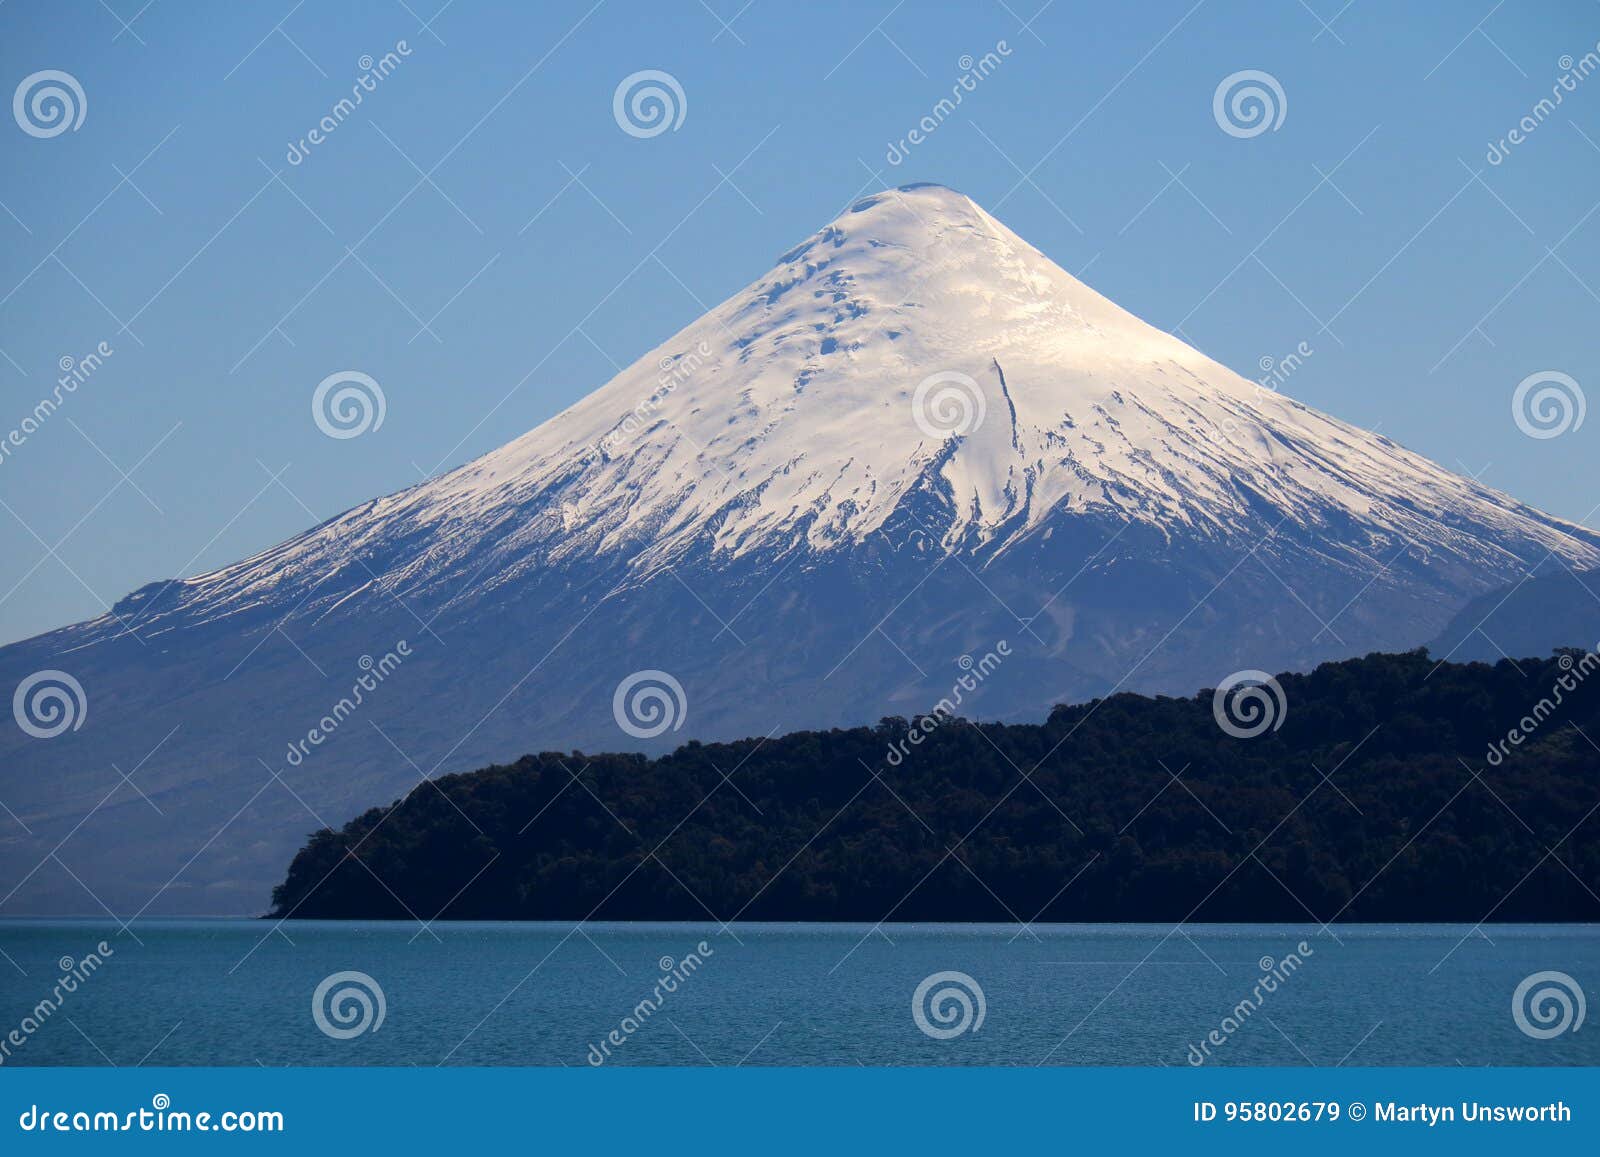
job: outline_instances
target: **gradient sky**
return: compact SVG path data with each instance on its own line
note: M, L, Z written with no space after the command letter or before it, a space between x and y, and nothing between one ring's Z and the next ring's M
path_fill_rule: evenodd
M45 140L0 121L0 439L52 391L59 361L110 344L107 362L0 466L0 643L92 616L140 584L228 564L361 501L461 463L541 423L752 279L855 197L886 185L933 180L962 190L1099 292L1248 376L1305 341L1314 352L1282 389L1557 514L1587 522L1600 496L1600 415L1558 438L1533 440L1511 421L1511 392L1529 373L1560 369L1594 394L1600 379L1600 74L1586 80L1498 166L1485 155L1600 38L1600 4L1151 1L1132 6L1023 0L777 4L776 0L514 5L481 0L230 5L131 0L13 0L0 8L0 74L6 93L43 68L72 73L88 98L82 126ZM316 383L342 369L371 374L388 399L383 427L347 441L324 437L310 417ZM617 82L642 68L671 72L687 95L682 127L645 140L623 133L611 112ZM1219 81L1244 68L1272 73L1287 96L1283 124L1248 140L1221 131L1211 108ZM380 56L404 39L411 54L298 166L285 154L357 81L362 55ZM1010 55L898 166L885 155L957 82L963 56L981 57L1005 40Z

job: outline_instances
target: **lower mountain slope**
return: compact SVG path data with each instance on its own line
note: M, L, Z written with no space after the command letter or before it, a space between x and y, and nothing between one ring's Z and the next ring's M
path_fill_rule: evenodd
M1538 576L1526 575L1509 587L1494 590L1469 602L1446 626L1428 649L1439 658L1459 661L1494 661L1507 656L1548 653L1560 647L1600 647L1600 570L1574 571L1562 569Z

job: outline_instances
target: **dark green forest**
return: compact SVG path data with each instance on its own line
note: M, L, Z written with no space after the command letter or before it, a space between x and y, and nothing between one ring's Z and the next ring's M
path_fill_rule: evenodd
M1278 729L1236 739L1219 728L1209 689L1192 698L1119 696L1055 709L1042 724L977 723L941 716L884 719L876 726L685 746L668 755L545 753L420 785L404 799L312 835L274 894L274 916L302 918L894 921L1595 921L1600 909L1600 658L1580 651L1529 661L1440 665L1421 652L1371 655L1278 677L1287 703Z

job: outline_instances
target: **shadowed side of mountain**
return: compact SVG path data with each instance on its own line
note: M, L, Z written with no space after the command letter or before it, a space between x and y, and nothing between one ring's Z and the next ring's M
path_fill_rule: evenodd
M1560 647L1600 647L1600 570L1576 571L1562 569L1536 577L1527 575L1513 585L1487 593L1469 602L1429 646L1429 651L1444 660L1493 662L1511 655L1546 654Z

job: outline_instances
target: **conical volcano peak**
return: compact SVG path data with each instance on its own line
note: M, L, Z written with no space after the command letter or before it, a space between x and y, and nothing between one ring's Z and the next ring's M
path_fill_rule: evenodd
M454 472L363 507L262 556L193 582L193 590L222 598L241 580L276 585L285 569L317 572L371 545L439 537L424 571L453 571L452 557L512 584L530 568L599 558L643 576L690 556L734 559L855 550L912 512L927 542L943 552L978 551L987 559L1052 535L1064 519L1140 525L1161 538L1253 543L1276 520L1303 526L1355 526L1354 567L1392 542L1432 542L1438 552L1500 563L1511 556L1445 527L1480 525L1585 565L1600 564L1591 538L1374 436L1255 385L1091 290L958 191L924 183L862 197L755 280L551 421Z
M96 857L84 880L131 911L190 868L196 836L230 817L257 825L217 876L262 895L305 831L295 800L263 820L258 753L283 748L284 719L319 719L341 680L307 681L305 660L334 673L392 639L411 640L417 654L362 707L373 727L344 727L297 770L327 786L301 805L338 810L415 788L415 766L457 771L535 749L609 748L618 738L614 691L635 667L668 672L692 705L685 740L854 724L925 707L947 693L960 659L1009 638L1017 655L983 693L1004 695L1008 711L1039 717L1052 705L1120 688L1189 694L1230 669L1280 670L1338 656L1410 647L1433 638L1465 601L1553 559L1576 570L1600 566L1600 535L1535 511L1373 435L1256 386L1092 291L962 193L927 185L885 190L857 200L752 282L540 427L450 473L358 507L238 564L148 592L111 614L0 653L13 684L66 658L95 696L94 721L56 763L0 747L0 794L13 802L30 787L157 748L164 801L190 791L207 805L172 832L129 826L144 810L128 804L72 846ZM70 835L104 787L98 784L50 821ZM48 854L48 843L11 858L19 877Z
M501 450L412 493L433 510L518 508L525 536L555 556L603 553L645 572L695 549L723 557L799 548L825 552L863 543L914 503L930 540L945 549L1006 550L1071 512L1226 541L1258 533L1264 508L1301 522L1360 522L1366 551L1390 539L1434 535L1451 510L1485 507L1474 519L1505 515L1546 548L1592 553L1550 521L1501 511L1501 497L1382 440L1257 386L1124 310L1073 277L966 196L942 185L890 188L858 200L751 283L564 413Z
M896 206L911 212L982 212L981 207L969 197L946 185L930 182L916 182L886 189L860 198L853 202L843 217L867 212L885 205Z
M923 182L888 188L860 198L807 240L778 259L779 267L820 245L842 247L853 241L869 247L919 251L930 257L933 249L952 246L980 249L991 247L1004 250L1020 247L1034 253L1040 262L1050 263L966 195L943 185ZM931 262L924 266L924 274L932 268Z
M968 197L940 184L921 183L886 189L858 199L821 229L777 259L774 275L809 257L824 257L835 250L830 265L836 267L847 258L851 264L861 264L859 259L877 249L927 253L952 241L975 245L1003 243L1008 232Z
M507 510L516 510L513 535L493 548L511 558L534 548L548 559L604 554L644 573L696 549L727 557L795 548L826 552L865 542L914 502L930 542L1002 552L1070 512L1228 540L1256 534L1265 507L1291 519L1321 523L1355 520L1366 527L1361 550L1378 549L1378 540L1437 535L1439 519L1506 517L1544 547L1591 556L1560 524L1500 509L1508 501L1393 445L1255 385L1089 289L965 195L941 185L919 184L864 196L776 262L773 268L557 417L480 460L378 505L398 518L505 531Z
M1011 356L1027 346L1053 360L1126 360L1180 364L1200 376L1214 375L1220 368L1179 340L1150 326L1078 280L962 193L942 185L923 183L888 189L859 199L830 223L781 256L772 270L731 301L733 314L717 319L739 332L746 346L794 321L813 328L819 344L856 351L884 340L909 340L903 348L928 372Z
M878 192L858 198L852 205L852 209L865 206L880 198L887 197L923 197L935 199L949 197L967 199L964 194L952 187L939 182L920 181L884 188Z
M866 201L876 197L898 194L927 196L935 198L942 197L955 197L971 201L962 192L940 182L918 181L889 188L861 200Z

